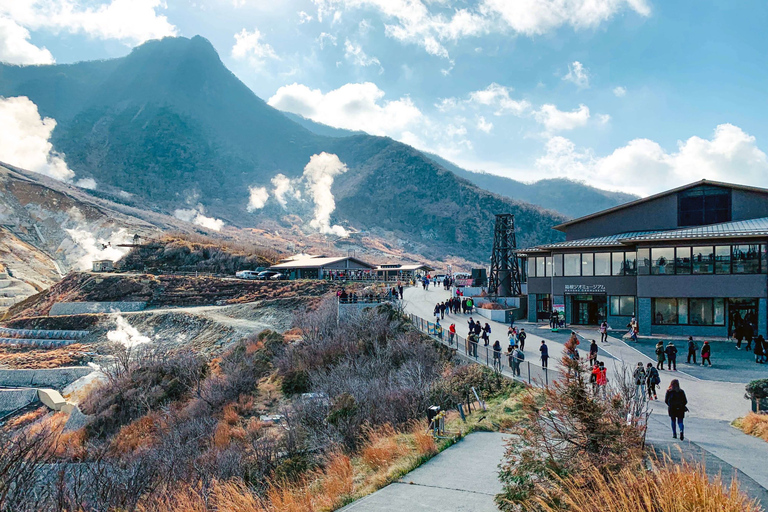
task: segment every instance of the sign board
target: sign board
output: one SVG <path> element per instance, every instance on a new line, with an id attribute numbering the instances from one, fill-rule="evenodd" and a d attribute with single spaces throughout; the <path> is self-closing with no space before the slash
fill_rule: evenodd
<path id="1" fill-rule="evenodd" d="M 591 284 L 589 285 L 565 285 L 565 294 L 573 295 L 574 294 L 606 294 L 606 289 L 604 284 Z"/>
<path id="2" fill-rule="evenodd" d="M 564 314 L 565 310 L 565 304 L 563 303 L 554 303 L 552 307 L 553 307 L 553 311 L 557 312 L 561 314 Z"/>

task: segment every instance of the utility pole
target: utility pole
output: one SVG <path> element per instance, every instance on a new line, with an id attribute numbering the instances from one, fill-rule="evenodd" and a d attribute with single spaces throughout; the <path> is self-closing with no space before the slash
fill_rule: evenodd
<path id="1" fill-rule="evenodd" d="M 489 295 L 505 297 L 522 295 L 522 280 L 517 253 L 514 214 L 496 214 L 494 233 L 494 239 L 489 280 Z"/>

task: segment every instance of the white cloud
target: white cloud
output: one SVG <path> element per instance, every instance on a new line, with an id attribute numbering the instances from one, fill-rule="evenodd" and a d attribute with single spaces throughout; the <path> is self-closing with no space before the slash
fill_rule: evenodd
<path id="1" fill-rule="evenodd" d="M 562 77 L 562 80 L 572 82 L 580 89 L 589 88 L 589 74 L 587 69 L 578 61 L 574 61 L 569 67 L 568 73 Z"/>
<path id="2" fill-rule="evenodd" d="M 362 130 L 375 135 L 387 135 L 395 137 L 421 120 L 423 116 L 421 112 L 407 96 L 396 100 L 382 101 L 385 93 L 372 82 L 346 84 L 339 88 L 325 93 L 297 83 L 280 87 L 268 101 L 269 105 L 284 111 L 289 111 L 330 126 L 354 130 Z"/>
<path id="3" fill-rule="evenodd" d="M 177 34 L 177 28 L 169 23 L 166 16 L 158 13 L 158 9 L 166 9 L 164 0 L 115 0 L 95 6 L 84 6 L 74 0 L 33 0 L 23 1 L 4 0 L 0 5 L 0 14 L 4 14 L 20 25 L 31 30 L 47 29 L 54 32 L 65 31 L 71 33 L 84 33 L 91 37 L 106 40 L 118 40 L 130 45 L 139 44 L 151 39 L 156 39 Z"/>
<path id="4" fill-rule="evenodd" d="M 625 87 L 622 86 L 618 86 L 613 89 L 613 94 L 617 97 L 623 97 L 625 96 L 627 91 Z"/>
<path id="5" fill-rule="evenodd" d="M 175 217 L 181 220 L 192 223 L 213 231 L 220 231 L 224 225 L 224 221 L 212 217 L 204 216 L 205 210 L 202 205 L 198 204 L 196 208 L 190 209 L 177 209 L 173 212 Z"/>
<path id="6" fill-rule="evenodd" d="M 2 127 L 2 136 L 0 136 L 0 160 L 15 166 L 46 175 L 59 180 L 66 181 L 71 180 L 75 174 L 66 164 L 63 155 L 55 152 L 50 141 L 51 134 L 56 125 L 56 121 L 51 118 L 41 118 L 36 105 L 24 95 L 20 97 L 0 98 L 0 127 Z"/>
<path id="7" fill-rule="evenodd" d="M 25 65 L 52 64 L 55 60 L 50 52 L 45 48 L 40 48 L 29 42 L 30 34 L 27 29 L 19 25 L 10 18 L 0 15 L 0 62 Z"/>
<path id="8" fill-rule="evenodd" d="M 487 122 L 485 118 L 482 116 L 480 116 L 477 121 L 477 126 L 476 124 L 477 129 L 486 133 L 490 133 L 492 131 L 493 127 L 493 123 L 489 122 Z"/>
<path id="9" fill-rule="evenodd" d="M 768 156 L 757 147 L 755 138 L 733 124 L 722 124 L 717 126 L 711 139 L 704 139 L 697 136 L 678 142 L 677 151 L 668 153 L 657 142 L 647 139 L 635 139 L 604 157 L 596 157 L 591 150 L 578 150 L 572 142 L 562 137 L 553 137 L 548 141 L 546 155 L 537 160 L 537 167 L 551 176 L 562 176 L 584 180 L 598 187 L 618 189 L 641 194 L 648 194 L 702 179 L 720 180 L 766 187 L 768 183 Z"/>
<path id="10" fill-rule="evenodd" d="M 74 183 L 78 187 L 86 189 L 93 190 L 97 189 L 97 184 L 94 178 L 83 178 Z"/>
<path id="11" fill-rule="evenodd" d="M 449 13 L 450 2 L 423 0 L 312 0 L 318 6 L 318 20 L 333 16 L 334 23 L 340 18 L 340 11 L 346 9 L 370 9 L 378 11 L 385 20 L 385 34 L 402 42 L 421 46 L 429 54 L 448 59 L 450 54 L 444 44 L 469 37 L 476 37 L 492 33 L 518 33 L 530 36 L 543 34 L 563 26 L 569 26 L 575 29 L 595 28 L 622 10 L 630 9 L 644 16 L 650 15 L 650 7 L 645 0 L 480 0 L 471 8 L 455 8 Z"/>
<path id="12" fill-rule="evenodd" d="M 232 48 L 231 55 L 234 59 L 243 60 L 247 61 L 251 66 L 258 69 L 264 66 L 266 60 L 279 60 L 278 56 L 270 44 L 262 42 L 262 35 L 257 28 L 250 32 L 243 28 L 240 32 L 234 35 L 236 42 Z"/>
<path id="13" fill-rule="evenodd" d="M 341 226 L 330 224 L 330 217 L 335 208 L 335 200 L 331 190 L 335 177 L 347 171 L 347 166 L 341 162 L 337 155 L 323 152 L 311 156 L 309 163 L 305 166 L 303 175 L 310 196 L 314 202 L 314 219 L 309 223 L 311 227 L 325 234 L 333 234 L 345 238 L 350 233 Z"/>
<path id="14" fill-rule="evenodd" d="M 529 102 L 525 100 L 514 100 L 509 96 L 512 89 L 492 82 L 486 89 L 472 92 L 470 93 L 469 98 L 470 102 L 481 105 L 491 106 L 495 108 L 494 115 L 501 115 L 507 113 L 519 116 L 529 110 L 531 106 Z"/>
<path id="15" fill-rule="evenodd" d="M 378 58 L 367 55 L 359 44 L 352 43 L 349 39 L 345 39 L 345 58 L 357 66 L 365 67 L 373 65 L 378 66 L 381 72 L 383 72 L 383 68 Z"/>
<path id="16" fill-rule="evenodd" d="M 253 186 L 249 188 L 249 202 L 247 207 L 247 211 L 252 212 L 256 210 L 264 208 L 268 199 L 269 195 L 267 191 L 266 187 L 259 187 Z"/>
<path id="17" fill-rule="evenodd" d="M 576 109 L 570 112 L 560 111 L 555 105 L 549 104 L 544 104 L 541 108 L 534 113 L 534 117 L 540 124 L 544 125 L 546 132 L 553 132 L 569 130 L 586 125 L 590 117 L 590 112 L 587 106 L 581 105 Z"/>
<path id="18" fill-rule="evenodd" d="M 333 35 L 325 32 L 321 32 L 317 39 L 318 42 L 321 49 L 325 49 L 324 48 L 327 42 L 335 46 L 337 45 L 337 38 Z"/>
<path id="19" fill-rule="evenodd" d="M 304 11 L 300 11 L 298 12 L 299 20 L 299 24 L 302 24 L 307 23 L 313 20 L 313 17 Z"/>
<path id="20" fill-rule="evenodd" d="M 611 118 L 611 116 L 607 114 L 597 114 L 598 122 L 601 124 L 606 124 L 610 122 Z"/>

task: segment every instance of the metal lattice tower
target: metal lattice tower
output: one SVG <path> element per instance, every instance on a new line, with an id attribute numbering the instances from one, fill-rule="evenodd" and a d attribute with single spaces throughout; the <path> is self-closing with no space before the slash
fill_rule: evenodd
<path id="1" fill-rule="evenodd" d="M 493 249 L 491 260 L 488 294 L 495 296 L 504 297 L 518 296 L 522 295 L 522 279 L 517 254 L 514 215 L 510 214 L 496 214 Z"/>

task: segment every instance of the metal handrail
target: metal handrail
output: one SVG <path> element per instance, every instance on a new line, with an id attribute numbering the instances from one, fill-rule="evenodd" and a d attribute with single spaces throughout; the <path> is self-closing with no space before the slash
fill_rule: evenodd
<path id="1" fill-rule="evenodd" d="M 451 338 L 450 333 L 442 325 L 428 321 L 414 314 L 409 314 L 410 321 L 418 330 L 428 335 L 434 339 L 451 348 L 455 348 L 461 354 L 477 363 L 491 368 L 505 376 L 532 386 L 546 387 L 560 377 L 560 372 L 555 368 L 551 373 L 548 368 L 538 365 L 527 360 L 510 361 L 512 358 L 510 353 L 503 351 L 495 355 L 492 345 L 486 345 L 468 339 L 456 334 Z"/>

